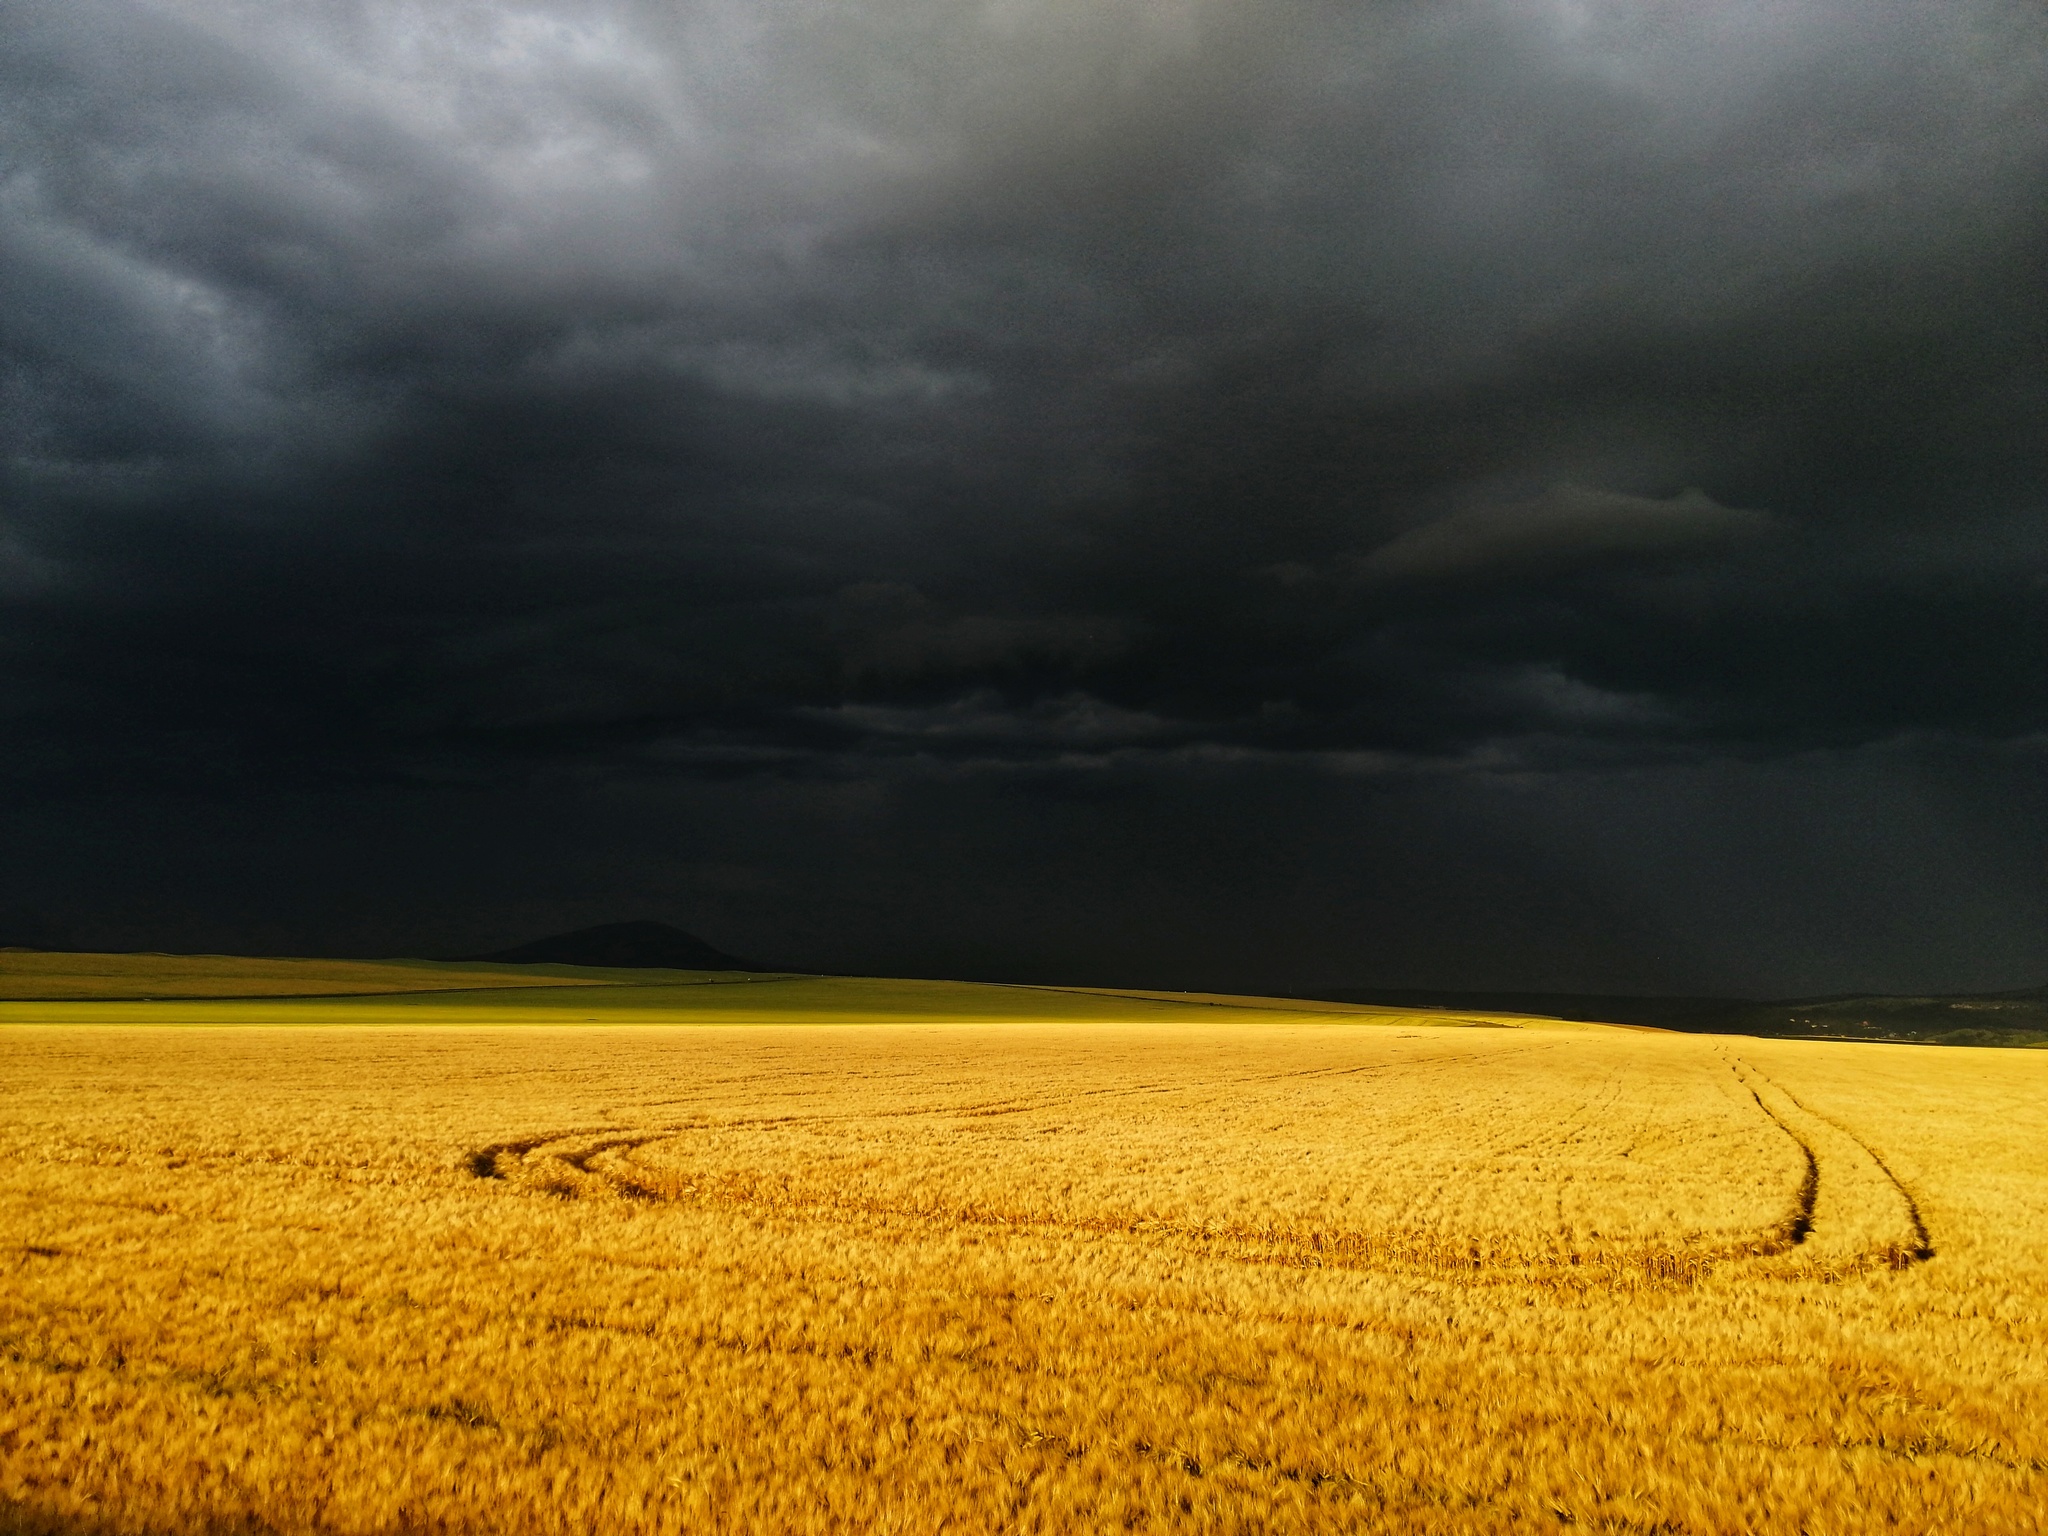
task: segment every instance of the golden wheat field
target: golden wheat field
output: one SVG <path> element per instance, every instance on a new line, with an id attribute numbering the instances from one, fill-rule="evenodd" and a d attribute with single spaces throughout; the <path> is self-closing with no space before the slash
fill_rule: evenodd
<path id="1" fill-rule="evenodd" d="M 524 991 L 149 1004 L 46 978 L 38 1001 L 0 1003 L 0 1526 L 28 1532 L 775 1532 L 1218 1531 L 2007 1532 L 2048 1526 L 2048 1054 L 1684 1036 L 1537 1021 L 883 982 Z"/>

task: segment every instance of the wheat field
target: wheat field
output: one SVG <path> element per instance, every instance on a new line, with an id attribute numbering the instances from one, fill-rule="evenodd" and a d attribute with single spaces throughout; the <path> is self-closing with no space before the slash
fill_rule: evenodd
<path id="1" fill-rule="evenodd" d="M 806 983 L 645 992 L 636 1013 L 627 989 L 215 1003 L 22 1000 L 0 1005 L 0 1522 L 19 1532 L 825 1532 L 829 1531 L 2004 1532 L 2048 1526 L 2048 1054 L 1670 1035 L 1586 1025 L 1012 989 Z"/>

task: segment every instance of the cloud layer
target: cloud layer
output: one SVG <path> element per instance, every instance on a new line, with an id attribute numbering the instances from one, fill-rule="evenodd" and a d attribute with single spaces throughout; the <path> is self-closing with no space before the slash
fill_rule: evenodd
<path id="1" fill-rule="evenodd" d="M 1210 794 L 1288 840 L 1300 781 L 1446 796 L 1434 860 L 1495 871 L 1543 839 L 1488 798 L 1506 781 L 1569 800 L 1583 774 L 1718 775 L 1823 761 L 1934 785 L 1926 815 L 2037 826 L 2010 770 L 2048 724 L 2048 20 L 2023 3 L 1172 3 L 333 4 L 0 0 L 0 766 L 25 827 L 72 826 L 165 796 L 354 806 L 389 826 L 429 827 L 454 788 L 562 816 L 594 795 L 654 796 L 675 846 L 799 796 L 891 870 L 872 928 L 959 906 L 970 875 L 910 857 L 884 806 L 925 806 L 937 842 L 1085 837 L 1046 806 Z M 1125 865 L 1134 893 L 1207 836 L 1191 804 Z M 2014 936 L 1991 959 L 1928 951 L 1944 975 L 2046 963 L 2014 889 Z M 1174 878 L 1191 913 L 1252 879 L 1248 853 Z M 529 878 L 570 906 L 616 899 L 558 849 Z M 617 879 L 684 916 L 711 898 L 689 873 Z M 1633 950 L 1585 914 L 1557 920 L 1594 971 Z M 1063 900 L 1061 866 L 990 847 L 1040 903 Z M 83 913 L 105 898 L 17 876 L 16 905 Z M 219 874 L 164 902 L 243 921 Z M 793 879 L 787 852 L 725 860 L 758 884 Z M 301 808 L 267 835 L 317 844 L 328 813 Z M 587 844 L 626 871 L 633 837 L 606 822 Z M 1649 877 L 1621 856 L 1587 888 L 1613 893 Z M 1928 869 L 1973 867 L 1956 839 L 1932 839 Z M 1412 860 L 1373 832 L 1357 859 Z M 1976 765 L 1947 778 L 1898 754 Z M 299 933 L 338 920 L 309 897 Z M 706 809 L 741 783 L 753 809 Z"/>

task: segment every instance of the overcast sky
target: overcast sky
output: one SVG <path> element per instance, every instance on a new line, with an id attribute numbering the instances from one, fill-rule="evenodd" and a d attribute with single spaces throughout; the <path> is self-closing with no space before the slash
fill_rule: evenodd
<path id="1" fill-rule="evenodd" d="M 0 941 L 365 953 L 463 953 L 586 922 L 655 916 L 775 964 L 1043 979 L 1310 989 L 1351 984 L 1741 992 L 2008 987 L 2048 980 L 2048 12 L 2032 0 L 1342 0 L 534 0 L 0 0 Z"/>

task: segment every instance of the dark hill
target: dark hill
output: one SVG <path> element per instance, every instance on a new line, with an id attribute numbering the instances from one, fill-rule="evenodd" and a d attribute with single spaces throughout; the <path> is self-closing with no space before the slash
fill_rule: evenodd
<path id="1" fill-rule="evenodd" d="M 692 935 L 663 923 L 637 921 L 602 925 L 537 940 L 502 951 L 468 958 L 504 963 L 572 965 L 615 968 L 651 968 L 689 970 L 747 970 L 760 969 L 719 950 Z"/>

